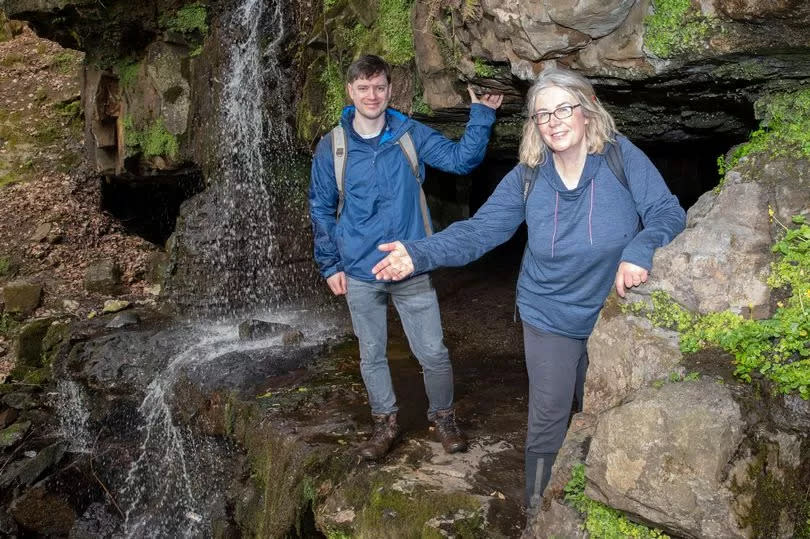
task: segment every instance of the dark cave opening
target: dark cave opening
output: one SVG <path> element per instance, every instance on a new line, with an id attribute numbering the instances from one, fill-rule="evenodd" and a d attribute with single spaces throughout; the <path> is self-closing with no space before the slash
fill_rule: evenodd
<path id="1" fill-rule="evenodd" d="M 719 136 L 708 139 L 697 139 L 678 142 L 654 142 L 642 141 L 635 144 L 646 154 L 659 170 L 671 191 L 677 196 L 682 206 L 688 210 L 701 195 L 717 186 L 721 178 L 718 170 L 717 159 L 743 140 Z M 449 225 L 452 221 L 470 216 L 484 203 L 504 176 L 517 164 L 517 156 L 491 152 L 480 166 L 468 176 L 460 177 L 434 169 L 428 169 L 425 191 L 431 202 L 431 211 L 440 228 Z"/>
<path id="2" fill-rule="evenodd" d="M 102 209 L 118 219 L 128 232 L 139 236 L 156 245 L 163 246 L 174 230 L 181 203 L 204 189 L 203 177 L 197 171 L 185 174 L 178 174 L 139 178 L 136 182 L 126 178 L 106 177 L 101 182 L 101 201 Z"/>

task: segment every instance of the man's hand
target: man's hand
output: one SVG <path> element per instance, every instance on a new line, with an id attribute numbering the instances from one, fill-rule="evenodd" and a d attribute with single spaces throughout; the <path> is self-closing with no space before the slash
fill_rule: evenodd
<path id="1" fill-rule="evenodd" d="M 477 103 L 482 104 L 496 111 L 500 106 L 502 102 L 503 98 L 503 94 L 485 94 L 480 98 L 477 96 L 470 85 L 468 85 L 468 91 L 471 99 L 471 103 Z"/>
<path id="2" fill-rule="evenodd" d="M 619 267 L 616 275 L 615 284 L 616 290 L 619 296 L 625 298 L 625 290 L 639 285 L 646 282 L 648 278 L 648 271 L 641 267 L 628 262 L 622 261 Z"/>
<path id="3" fill-rule="evenodd" d="M 414 270 L 413 261 L 405 248 L 401 242 L 398 241 L 379 245 L 378 250 L 390 253 L 375 266 L 372 270 L 377 280 L 391 280 L 398 281 L 407 277 L 412 274 Z"/>
<path id="4" fill-rule="evenodd" d="M 330 289 L 334 295 L 345 295 L 347 292 L 347 284 L 345 272 L 340 272 L 336 273 L 326 279 L 328 285 Z"/>

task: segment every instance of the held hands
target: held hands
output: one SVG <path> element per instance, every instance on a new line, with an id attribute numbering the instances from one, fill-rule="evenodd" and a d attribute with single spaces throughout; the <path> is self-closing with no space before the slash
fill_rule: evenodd
<path id="1" fill-rule="evenodd" d="M 485 94 L 480 98 L 477 96 L 470 85 L 468 85 L 467 88 L 471 99 L 471 103 L 477 103 L 482 104 L 496 111 L 500 106 L 502 102 L 503 98 L 503 94 Z"/>
<path id="2" fill-rule="evenodd" d="M 377 280 L 390 280 L 399 281 L 409 276 L 414 270 L 413 261 L 405 248 L 401 242 L 397 241 L 395 242 L 382 244 L 378 246 L 379 251 L 389 252 L 388 256 L 375 265 L 372 270 Z"/>
<path id="3" fill-rule="evenodd" d="M 625 290 L 639 285 L 646 282 L 648 278 L 648 271 L 641 267 L 628 262 L 622 261 L 619 266 L 616 276 L 615 283 L 616 290 L 619 296 L 625 298 Z"/>
<path id="4" fill-rule="evenodd" d="M 340 272 L 336 273 L 326 279 L 328 285 L 330 289 L 334 295 L 345 295 L 347 292 L 347 284 L 345 272 Z"/>

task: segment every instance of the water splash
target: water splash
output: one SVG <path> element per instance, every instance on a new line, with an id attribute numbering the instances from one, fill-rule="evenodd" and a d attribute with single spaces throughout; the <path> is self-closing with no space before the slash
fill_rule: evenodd
<path id="1" fill-rule="evenodd" d="M 79 384 L 71 380 L 61 379 L 57 382 L 56 410 L 58 414 L 59 426 L 59 435 L 69 442 L 71 451 L 79 453 L 90 453 L 92 449 L 92 438 L 88 428 L 90 413 L 84 392 Z"/>

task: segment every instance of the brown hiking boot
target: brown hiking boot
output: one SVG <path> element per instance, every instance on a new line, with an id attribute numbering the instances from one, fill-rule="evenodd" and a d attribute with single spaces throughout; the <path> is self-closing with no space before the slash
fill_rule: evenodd
<path id="1" fill-rule="evenodd" d="M 366 443 L 362 445 L 359 451 L 360 456 L 367 460 L 376 460 L 386 455 L 393 445 L 399 438 L 401 434 L 397 421 L 397 414 L 395 412 L 390 414 L 372 414 L 373 422 L 373 432 L 371 437 Z"/>
<path id="2" fill-rule="evenodd" d="M 467 442 L 463 434 L 456 424 L 454 410 L 448 410 L 436 412 L 431 419 L 438 438 L 447 453 L 453 453 L 465 451 L 467 448 Z"/>

